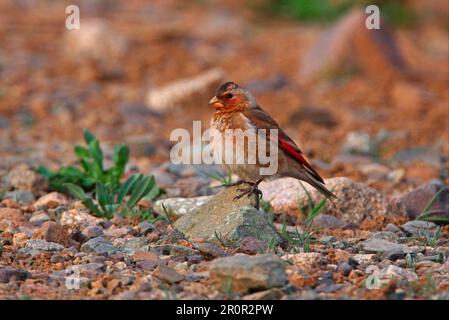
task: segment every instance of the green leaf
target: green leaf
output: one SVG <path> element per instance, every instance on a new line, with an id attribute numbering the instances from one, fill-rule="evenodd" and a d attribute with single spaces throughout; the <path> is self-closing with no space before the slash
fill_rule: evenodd
<path id="1" fill-rule="evenodd" d="M 90 157 L 89 150 L 87 148 L 80 146 L 75 146 L 74 151 L 77 157 L 82 159 L 83 158 L 88 158 Z"/>
<path id="2" fill-rule="evenodd" d="M 70 183 L 64 183 L 63 186 L 74 196 L 82 201 L 88 198 L 86 194 L 82 188 L 74 184 Z"/>
<path id="3" fill-rule="evenodd" d="M 39 174 L 45 177 L 50 178 L 56 174 L 52 172 L 52 171 L 47 168 L 43 166 L 39 166 L 35 171 Z"/>
<path id="4" fill-rule="evenodd" d="M 122 186 L 119 191 L 119 193 L 117 197 L 117 203 L 121 204 L 125 196 L 129 194 L 131 189 L 133 188 L 137 181 L 139 177 L 139 175 L 134 175 L 130 177 L 126 180 L 126 181 Z"/>
<path id="5" fill-rule="evenodd" d="M 89 145 L 92 141 L 96 140 L 96 138 L 93 134 L 92 132 L 87 129 L 84 129 L 83 132 L 84 139 L 86 143 L 87 144 Z"/>
<path id="6" fill-rule="evenodd" d="M 129 200 L 127 204 L 130 208 L 133 208 L 144 196 L 150 192 L 154 185 L 154 181 L 155 181 L 153 176 L 149 177 L 144 177 L 141 182 L 137 185 Z"/>

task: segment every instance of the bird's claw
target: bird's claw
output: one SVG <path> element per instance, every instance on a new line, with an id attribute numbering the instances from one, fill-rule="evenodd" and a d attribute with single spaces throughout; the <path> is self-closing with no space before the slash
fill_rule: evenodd
<path id="1" fill-rule="evenodd" d="M 256 203 L 256 207 L 259 208 L 259 200 L 262 199 L 262 193 L 258 188 L 258 183 L 251 183 L 245 182 L 250 186 L 247 188 L 238 188 L 237 191 L 241 193 L 239 194 L 232 199 L 235 201 L 241 199 L 242 197 L 246 195 L 249 198 L 252 194 L 256 194 L 257 196 Z"/>

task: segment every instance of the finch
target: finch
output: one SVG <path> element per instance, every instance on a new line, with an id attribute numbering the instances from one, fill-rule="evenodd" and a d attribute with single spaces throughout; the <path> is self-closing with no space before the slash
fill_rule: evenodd
<path id="1" fill-rule="evenodd" d="M 261 194 L 257 187 L 262 180 L 284 177 L 292 177 L 306 182 L 315 188 L 329 199 L 336 196 L 325 187 L 323 179 L 309 163 L 295 143 L 279 126 L 257 103 L 255 99 L 247 90 L 232 82 L 226 82 L 219 87 L 214 97 L 208 103 L 216 109 L 211 121 L 211 129 L 219 135 L 220 139 L 212 137 L 210 142 L 214 154 L 219 149 L 222 153 L 222 162 L 226 168 L 235 174 L 241 179 L 237 184 L 246 183 L 250 188 L 240 189 L 243 193 L 236 197 L 237 199 L 245 194 L 249 195 L 254 192 Z M 255 163 L 243 162 L 233 162 L 225 161 L 225 147 L 231 145 L 233 154 L 237 157 L 242 156 L 248 157 L 248 153 L 251 149 L 249 143 L 242 145 L 235 142 L 234 137 L 230 144 L 225 144 L 226 139 L 230 139 L 224 132 L 237 129 L 260 132 L 260 129 L 265 129 L 266 135 L 257 134 L 258 138 L 265 139 L 264 143 L 269 147 L 277 148 L 278 165 L 277 171 L 271 174 L 263 174 L 260 169 L 266 166 L 256 157 Z M 277 129 L 277 136 L 269 133 L 270 129 Z"/>

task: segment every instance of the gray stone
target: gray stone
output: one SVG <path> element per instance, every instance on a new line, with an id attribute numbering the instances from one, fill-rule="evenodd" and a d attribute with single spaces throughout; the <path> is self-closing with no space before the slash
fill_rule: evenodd
<path id="1" fill-rule="evenodd" d="M 5 199 L 12 199 L 17 202 L 25 204 L 31 203 L 35 201 L 35 198 L 32 192 L 27 190 L 14 190 L 16 191 L 6 192 L 4 196 Z"/>
<path id="2" fill-rule="evenodd" d="M 334 216 L 326 214 L 318 214 L 313 221 L 313 225 L 317 227 L 320 227 L 328 229 L 342 228 L 347 224 Z"/>
<path id="3" fill-rule="evenodd" d="M 29 220 L 29 222 L 36 226 L 38 226 L 46 222 L 51 220 L 49 216 L 44 212 L 38 212 L 34 214 L 33 214 Z"/>
<path id="4" fill-rule="evenodd" d="M 81 246 L 81 250 L 85 252 L 93 252 L 101 254 L 106 253 L 104 254 L 112 255 L 118 252 L 119 252 L 119 248 L 116 247 L 112 245 L 112 243 L 106 240 L 102 237 L 97 237 L 91 239 L 85 243 Z"/>
<path id="5" fill-rule="evenodd" d="M 94 226 L 89 226 L 85 228 L 82 230 L 82 234 L 86 237 L 87 240 L 94 238 L 99 237 L 104 235 L 103 230 L 103 229 L 98 226 Z"/>
<path id="6" fill-rule="evenodd" d="M 137 238 L 128 238 L 124 239 L 123 243 L 120 247 L 121 251 L 126 252 L 124 253 L 132 254 L 136 251 L 147 251 L 149 250 L 148 239 L 144 238 L 140 238 L 136 237 Z"/>
<path id="7" fill-rule="evenodd" d="M 358 154 L 372 156 L 376 155 L 378 148 L 377 144 L 374 140 L 370 138 L 369 134 L 365 132 L 350 132 L 346 137 L 342 148 L 342 152 L 345 153 Z"/>
<path id="8" fill-rule="evenodd" d="M 370 238 L 362 243 L 363 248 L 365 251 L 372 252 L 382 252 L 394 250 L 398 250 L 403 249 L 401 250 L 405 253 L 409 253 L 413 252 L 408 246 L 401 244 L 394 243 L 387 240 L 375 238 Z"/>
<path id="9" fill-rule="evenodd" d="M 48 251 L 52 252 L 59 251 L 63 250 L 65 248 L 63 246 L 59 244 L 54 242 L 50 242 L 43 240 L 28 240 L 25 245 L 25 248 L 28 249 L 38 251 Z"/>
<path id="10" fill-rule="evenodd" d="M 187 198 L 171 198 L 159 200 L 155 202 L 154 207 L 154 211 L 161 213 L 165 213 L 166 210 L 171 213 L 178 217 L 180 217 L 184 215 L 189 214 L 195 211 L 200 207 L 206 203 L 211 197 L 209 196 L 199 196 L 201 197 Z"/>
<path id="11" fill-rule="evenodd" d="M 414 221 L 409 221 L 401 226 L 406 231 L 415 236 L 422 237 L 435 237 L 436 233 L 438 232 L 438 228 L 436 224 L 435 223 L 417 220 L 412 220 Z"/>
<path id="12" fill-rule="evenodd" d="M 394 233 L 387 231 L 381 231 L 373 234 L 370 238 L 381 239 L 386 240 L 391 242 L 395 242 L 398 240 L 398 236 Z"/>
<path id="13" fill-rule="evenodd" d="M 153 224 L 147 221 L 144 221 L 140 223 L 139 226 L 140 233 L 143 235 L 145 235 L 150 232 L 154 231 L 156 228 L 157 227 Z"/>
<path id="14" fill-rule="evenodd" d="M 215 258 L 227 256 L 229 255 L 228 253 L 219 247 L 211 243 L 197 243 L 196 245 L 195 243 L 195 248 L 206 258 L 212 259 Z"/>
<path id="15" fill-rule="evenodd" d="M 218 288 L 225 291 L 229 289 L 235 292 L 245 293 L 249 291 L 264 290 L 276 287 L 281 287 L 287 284 L 288 280 L 283 262 L 278 257 L 272 254 L 264 254 L 266 255 L 254 256 L 241 255 L 219 258 L 211 262 L 209 269 L 210 277 L 216 284 Z"/>
<path id="16" fill-rule="evenodd" d="M 406 252 L 400 247 L 396 247 L 384 252 L 381 257 L 382 260 L 388 260 L 395 261 L 399 259 L 402 259 L 406 254 Z"/>
<path id="17" fill-rule="evenodd" d="M 11 280 L 20 281 L 26 280 L 26 279 L 31 277 L 31 274 L 25 270 L 13 268 L 11 267 L 3 267 L 5 268 L 0 268 L 0 283 L 7 283 L 11 281 Z"/>
<path id="18" fill-rule="evenodd" d="M 252 236 L 260 240 L 273 241 L 280 243 L 282 240 L 274 228 L 268 221 L 265 215 L 254 208 L 256 201 L 256 194 L 249 197 L 245 196 L 239 199 L 234 201 L 234 197 L 240 193 L 236 190 L 242 186 L 233 186 L 225 189 L 221 192 L 213 197 L 203 205 L 193 212 L 180 218 L 175 222 L 174 227 L 184 233 L 188 238 L 208 240 L 218 242 L 217 235 L 224 240 L 238 241 L 248 236 Z"/>

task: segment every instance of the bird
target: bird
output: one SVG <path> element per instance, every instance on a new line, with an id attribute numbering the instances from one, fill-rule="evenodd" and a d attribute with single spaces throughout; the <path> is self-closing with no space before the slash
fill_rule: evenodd
<path id="1" fill-rule="evenodd" d="M 247 188 L 237 189 L 241 193 L 233 199 L 238 199 L 245 195 L 256 193 L 261 197 L 261 193 L 258 187 L 259 183 L 264 180 L 270 180 L 282 177 L 292 177 L 308 183 L 329 199 L 335 198 L 334 194 L 326 188 L 324 180 L 306 159 L 303 153 L 292 139 L 285 133 L 271 116 L 261 108 L 252 94 L 241 86 L 233 82 L 224 82 L 218 89 L 208 104 L 215 109 L 209 128 L 219 136 L 211 135 L 210 144 L 214 153 L 220 150 L 222 158 L 222 163 L 226 169 L 237 175 L 241 179 L 232 185 L 246 184 Z M 225 161 L 224 156 L 226 139 L 230 139 L 224 134 L 228 130 L 236 130 L 236 129 L 256 131 L 262 129 L 268 130 L 277 129 L 277 137 L 267 134 L 262 137 L 267 145 L 267 149 L 277 147 L 278 167 L 277 171 L 271 174 L 262 174 L 260 168 L 268 166 L 261 164 L 257 157 L 255 163 Z M 250 149 L 249 141 L 245 145 L 238 144 L 233 139 L 230 144 L 235 155 L 234 160 L 240 156 L 247 156 Z"/>

